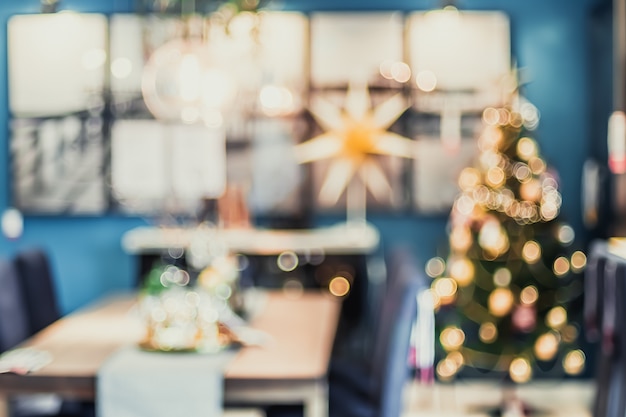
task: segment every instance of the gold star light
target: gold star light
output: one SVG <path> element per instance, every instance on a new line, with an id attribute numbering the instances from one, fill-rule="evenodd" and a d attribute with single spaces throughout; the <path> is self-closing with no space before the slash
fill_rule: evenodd
<path id="1" fill-rule="evenodd" d="M 346 189 L 355 175 L 359 175 L 363 183 L 376 199 L 380 201 L 391 198 L 391 187 L 380 164 L 373 156 L 384 155 L 410 158 L 414 157 L 414 141 L 386 130 L 404 113 L 408 106 L 400 92 L 372 109 L 367 85 L 363 84 L 356 87 L 352 85 L 348 87 L 343 108 L 319 97 L 311 101 L 310 112 L 325 132 L 294 147 L 297 163 L 304 163 L 328 159 L 332 160 L 320 191 L 319 199 L 322 204 L 329 205 L 335 204 Z"/>

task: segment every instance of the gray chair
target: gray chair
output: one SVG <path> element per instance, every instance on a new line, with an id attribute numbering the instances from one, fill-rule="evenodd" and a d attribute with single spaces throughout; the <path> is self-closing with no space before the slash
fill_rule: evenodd
<path id="1" fill-rule="evenodd" d="M 409 378 L 411 370 L 408 362 L 411 331 L 417 316 L 417 294 L 427 288 L 427 283 L 411 253 L 404 248 L 394 250 L 389 260 L 393 265 L 389 268 L 388 287 L 382 300 L 375 332 L 372 353 L 369 361 L 358 362 L 342 361 L 332 361 L 329 373 L 329 407 L 331 417 L 398 417 L 402 409 L 402 395 L 405 384 Z"/>

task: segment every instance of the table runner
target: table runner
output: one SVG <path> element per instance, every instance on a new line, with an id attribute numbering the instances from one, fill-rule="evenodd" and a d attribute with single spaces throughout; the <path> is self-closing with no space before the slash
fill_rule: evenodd
<path id="1" fill-rule="evenodd" d="M 223 371 L 235 354 L 236 350 L 227 350 L 217 353 L 178 353 L 146 352 L 132 345 L 119 350 L 102 365 L 97 376 L 97 417 L 166 417 L 179 416 L 192 417 L 221 416 L 223 407 Z"/>

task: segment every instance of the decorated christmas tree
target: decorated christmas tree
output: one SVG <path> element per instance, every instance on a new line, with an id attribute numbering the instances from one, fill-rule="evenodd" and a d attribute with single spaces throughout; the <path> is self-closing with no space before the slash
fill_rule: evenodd
<path id="1" fill-rule="evenodd" d="M 438 362 L 436 368 L 439 379 L 450 380 L 461 372 L 477 375 L 473 370 L 522 384 L 540 374 L 559 375 L 578 374 L 584 370 L 585 355 L 577 346 L 580 327 L 574 318 L 572 304 L 580 301 L 582 294 L 582 272 L 586 264 L 586 255 L 575 248 L 575 238 L 573 228 L 560 219 L 561 198 L 556 175 L 541 156 L 538 144 L 531 134 L 538 123 L 538 112 L 530 103 L 516 95 L 502 108 L 487 108 L 482 115 L 482 127 L 475 164 L 462 170 L 458 179 L 460 192 L 455 200 L 449 220 L 449 243 L 447 256 L 430 259 L 426 267 L 428 274 L 433 277 L 432 288 L 437 309 Z"/>

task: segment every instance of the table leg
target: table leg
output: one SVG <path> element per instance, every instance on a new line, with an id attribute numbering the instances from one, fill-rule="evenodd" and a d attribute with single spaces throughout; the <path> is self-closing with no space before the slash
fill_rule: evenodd
<path id="1" fill-rule="evenodd" d="M 329 413 L 328 398 L 328 385 L 327 381 L 320 381 L 313 385 L 310 393 L 305 400 L 304 405 L 304 417 L 328 417 Z"/>
<path id="2" fill-rule="evenodd" d="M 0 393 L 0 417 L 10 417 L 8 396 Z"/>

